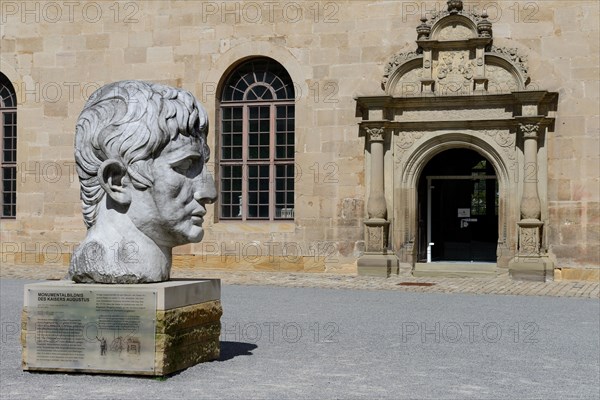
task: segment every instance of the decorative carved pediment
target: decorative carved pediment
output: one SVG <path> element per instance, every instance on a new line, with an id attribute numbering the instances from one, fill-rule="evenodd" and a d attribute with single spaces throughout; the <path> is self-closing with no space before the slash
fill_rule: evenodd
<path id="1" fill-rule="evenodd" d="M 431 32 L 428 39 L 435 40 L 441 40 L 445 41 L 452 40 L 464 40 L 479 37 L 477 25 L 481 18 L 479 15 L 462 11 L 458 13 L 452 14 L 447 11 L 444 11 L 434 14 L 431 18 L 428 23 L 431 27 Z"/>
<path id="2" fill-rule="evenodd" d="M 512 65 L 516 67 L 522 78 L 524 85 L 528 84 L 530 80 L 528 72 L 527 60 L 527 56 L 521 54 L 517 48 L 497 47 L 492 45 L 487 49 L 486 54 L 488 56 L 494 56 L 503 58 L 507 61 Z"/>
<path id="3" fill-rule="evenodd" d="M 464 24 L 459 23 L 455 22 L 451 22 L 442 27 L 439 28 L 436 32 L 432 32 L 432 38 L 439 40 L 462 40 L 477 37 L 477 33 L 475 32 L 469 27 Z"/>
<path id="4" fill-rule="evenodd" d="M 428 95 L 461 95 L 491 93 L 508 93 L 525 89 L 529 82 L 527 67 L 527 58 L 515 48 L 499 47 L 493 46 L 492 25 L 485 12 L 480 15 L 463 9 L 462 0 L 449 0 L 447 10 L 432 14 L 431 19 L 421 18 L 421 23 L 417 28 L 417 50 L 395 54 L 385 66 L 382 82 L 382 89 L 389 95 L 396 97 L 406 97 Z"/>
<path id="5" fill-rule="evenodd" d="M 391 57 L 384 69 L 384 73 L 382 81 L 382 86 L 384 90 L 389 78 L 392 73 L 397 71 L 400 66 L 406 65 L 411 61 L 422 58 L 422 55 L 415 51 L 408 52 L 398 53 Z"/>

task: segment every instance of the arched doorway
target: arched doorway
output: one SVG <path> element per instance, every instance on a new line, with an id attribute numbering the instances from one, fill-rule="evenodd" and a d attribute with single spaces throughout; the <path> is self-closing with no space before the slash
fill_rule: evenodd
<path id="1" fill-rule="evenodd" d="M 462 1 L 448 2 L 448 10 L 437 13 L 417 27 L 417 49 L 394 54 L 385 66 L 381 86 L 386 95 L 357 96 L 357 115 L 361 115 L 360 132 L 365 138 L 365 168 L 369 184 L 364 234 L 366 254 L 357 262 L 359 274 L 392 273 L 396 264 L 400 274 L 411 271 L 415 275 L 433 273 L 454 276 L 467 276 L 499 273 L 504 267 L 514 276 L 534 276 L 543 279 L 553 274 L 544 227 L 549 215 L 547 205 L 547 185 L 546 136 L 554 125 L 554 117 L 549 113 L 557 109 L 558 93 L 528 89 L 529 79 L 525 56 L 517 49 L 494 46 L 491 25 L 486 16 L 462 11 Z M 432 259 L 440 262 L 426 262 L 428 244 L 433 242 Z"/>
<path id="2" fill-rule="evenodd" d="M 475 150 L 463 148 L 456 148 L 443 151 L 432 157 L 422 171 L 418 183 L 418 223 L 419 245 L 417 257 L 418 262 L 496 262 L 497 257 L 499 202 L 499 189 L 497 176 L 492 163 Z"/>

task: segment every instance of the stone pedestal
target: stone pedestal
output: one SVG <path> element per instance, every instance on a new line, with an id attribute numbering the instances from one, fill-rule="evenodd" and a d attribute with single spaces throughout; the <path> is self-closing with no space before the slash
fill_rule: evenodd
<path id="1" fill-rule="evenodd" d="M 367 276 L 388 277 L 392 274 L 397 275 L 399 271 L 399 260 L 395 255 L 375 254 L 365 254 L 357 260 L 357 269 L 358 275 Z"/>
<path id="2" fill-rule="evenodd" d="M 540 282 L 552 281 L 554 276 L 554 263 L 546 257 L 516 257 L 509 262 L 509 273 L 512 279 L 528 281 L 542 281 Z"/>
<path id="3" fill-rule="evenodd" d="M 25 285 L 21 340 L 23 345 L 22 362 L 23 370 L 96 373 L 163 376 L 189 367 L 201 362 L 218 359 L 220 355 L 220 319 L 222 312 L 220 301 L 220 279 L 210 280 L 174 280 L 153 284 L 125 285 L 79 284 L 68 281 L 55 281 Z"/>
<path id="4" fill-rule="evenodd" d="M 543 223 L 536 219 L 523 219 L 518 223 L 519 229 L 519 247 L 518 256 L 509 262 L 509 274 L 513 279 L 522 280 L 545 281 L 553 280 L 554 272 L 554 264 L 547 256 L 541 253 L 540 247 Z"/>
<path id="5" fill-rule="evenodd" d="M 398 275 L 399 269 L 399 259 L 393 254 L 387 255 L 387 248 L 389 225 L 389 221 L 382 219 L 375 218 L 365 221 L 365 245 L 366 249 L 365 254 L 358 259 L 357 264 L 357 271 L 358 275 L 388 277 L 392 274 Z"/>
<path id="6" fill-rule="evenodd" d="M 366 253 L 381 254 L 385 254 L 387 246 L 388 239 L 389 221 L 382 219 L 371 219 L 364 222 L 365 226 L 365 249 Z"/>

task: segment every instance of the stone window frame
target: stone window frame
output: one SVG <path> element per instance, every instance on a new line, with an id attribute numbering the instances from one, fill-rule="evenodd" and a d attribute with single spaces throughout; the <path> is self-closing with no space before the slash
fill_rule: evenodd
<path id="1" fill-rule="evenodd" d="M 17 184 L 17 99 L 14 87 L 6 75 L 0 72 L 0 118 L 2 129 L 0 144 L 0 153 L 1 165 L 0 174 L 2 195 L 0 197 L 0 218 L 5 219 L 16 219 L 17 193 L 16 188 Z"/>
<path id="2" fill-rule="evenodd" d="M 247 221 L 273 221 L 294 219 L 295 138 L 295 94 L 293 82 L 288 72 L 279 62 L 267 57 L 253 57 L 242 62 L 229 73 L 221 90 L 221 94 L 217 109 L 218 171 L 218 184 L 219 198 L 217 207 L 219 220 Z M 285 136 L 285 141 L 278 143 L 277 139 Z"/>

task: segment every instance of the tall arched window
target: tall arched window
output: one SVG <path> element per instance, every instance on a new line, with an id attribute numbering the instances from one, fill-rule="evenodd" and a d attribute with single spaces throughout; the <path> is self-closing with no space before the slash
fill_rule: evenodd
<path id="1" fill-rule="evenodd" d="M 1 175 L 2 195 L 0 199 L 1 218 L 16 218 L 16 185 L 17 181 L 16 168 L 17 125 L 16 112 L 16 94 L 13 85 L 5 75 L 0 72 L 0 119 L 2 126 L 2 139 L 0 144 L 1 160 Z"/>
<path id="2" fill-rule="evenodd" d="M 293 82 L 284 67 L 274 60 L 267 58 L 255 58 L 240 65 L 227 77 L 221 93 L 220 108 L 220 148 L 219 153 L 220 175 L 220 188 L 219 205 L 221 219 L 253 220 L 277 220 L 294 218 L 294 130 L 295 114 Z"/>

